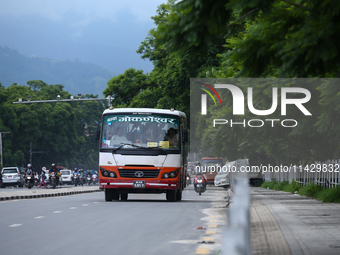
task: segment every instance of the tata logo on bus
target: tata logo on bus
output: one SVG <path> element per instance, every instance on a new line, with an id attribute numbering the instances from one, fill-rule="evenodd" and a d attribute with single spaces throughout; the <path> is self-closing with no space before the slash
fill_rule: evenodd
<path id="1" fill-rule="evenodd" d="M 229 84 L 215 84 L 214 88 L 207 84 L 202 83 L 206 88 L 199 88 L 207 93 L 206 94 L 201 94 L 201 115 L 207 115 L 207 94 L 213 99 L 216 106 L 218 105 L 212 93 L 214 93 L 217 97 L 222 107 L 223 105 L 220 96 L 215 89 L 227 89 L 231 92 L 233 100 L 233 115 L 241 116 L 245 114 L 245 99 L 243 91 L 235 85 Z M 294 105 L 306 116 L 310 116 L 312 115 L 303 104 L 307 103 L 311 98 L 311 94 L 308 89 L 296 87 L 281 87 L 281 115 L 283 116 L 287 115 L 287 105 Z M 273 127 L 276 122 L 280 122 L 283 127 L 294 127 L 299 123 L 293 119 L 286 119 L 282 120 L 278 119 L 264 119 L 266 120 L 258 119 L 244 120 L 240 122 L 236 122 L 232 120 L 220 119 L 214 119 L 213 126 L 219 125 L 230 124 L 230 126 L 240 125 L 252 127 L 261 127 L 268 123 Z M 266 116 L 275 112 L 278 105 L 278 87 L 272 87 L 272 104 L 270 109 L 260 110 L 255 108 L 253 102 L 253 87 L 247 87 L 247 105 L 250 112 L 255 115 L 260 116 Z M 301 98 L 287 98 L 288 93 L 299 93 L 304 96 Z M 212 94 L 207 88 L 211 90 Z"/>

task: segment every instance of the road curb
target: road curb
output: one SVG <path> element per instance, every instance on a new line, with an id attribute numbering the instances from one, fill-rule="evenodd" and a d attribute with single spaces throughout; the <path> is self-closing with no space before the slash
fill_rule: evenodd
<path id="1" fill-rule="evenodd" d="M 37 198 L 54 197 L 63 196 L 74 195 L 78 194 L 87 193 L 101 192 L 103 191 L 98 188 L 98 190 L 88 190 L 72 191 L 62 192 L 52 193 L 48 193 L 29 195 L 24 195 L 10 196 L 0 197 L 0 201 L 14 200 L 23 199 L 33 199 Z"/>

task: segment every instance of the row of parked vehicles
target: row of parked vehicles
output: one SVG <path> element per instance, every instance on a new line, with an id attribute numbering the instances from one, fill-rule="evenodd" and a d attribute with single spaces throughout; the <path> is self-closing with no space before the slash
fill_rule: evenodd
<path id="1" fill-rule="evenodd" d="M 12 186 L 23 187 L 25 186 L 29 188 L 40 185 L 40 179 L 33 175 L 25 177 L 20 171 L 19 167 L 4 167 L 1 172 L 2 176 L 2 180 L 0 180 L 1 187 Z M 74 171 L 67 169 L 60 170 L 61 175 L 59 179 L 59 183 L 55 183 L 55 185 L 59 184 L 60 185 L 69 184 L 77 186 L 78 185 L 89 185 L 98 183 L 98 176 L 95 172 L 91 177 L 84 176 L 80 176 L 74 183 L 73 172 Z M 45 170 L 45 174 L 46 178 L 45 180 L 46 184 L 54 185 L 53 180 L 50 180 L 49 174 L 49 170 Z M 50 177 L 54 178 L 55 176 Z"/>

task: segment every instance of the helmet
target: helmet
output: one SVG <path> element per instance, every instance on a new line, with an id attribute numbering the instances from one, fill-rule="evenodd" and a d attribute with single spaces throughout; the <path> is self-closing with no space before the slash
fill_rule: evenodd
<path id="1" fill-rule="evenodd" d="M 29 163 L 27 166 L 28 168 L 33 166 Z"/>
<path id="2" fill-rule="evenodd" d="M 77 168 L 74 168 L 75 171 L 77 171 Z"/>
<path id="3" fill-rule="evenodd" d="M 52 163 L 52 167 L 55 166 L 55 163 Z"/>

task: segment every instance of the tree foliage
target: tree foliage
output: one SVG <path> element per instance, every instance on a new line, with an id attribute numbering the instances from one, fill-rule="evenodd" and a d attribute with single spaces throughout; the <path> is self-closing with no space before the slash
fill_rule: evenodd
<path id="1" fill-rule="evenodd" d="M 9 131 L 10 134 L 3 135 L 3 150 L 4 166 L 24 166 L 30 161 L 30 156 L 28 152 L 32 146 L 32 151 L 36 151 L 49 152 L 42 154 L 40 153 L 32 154 L 32 162 L 34 167 L 38 170 L 43 166 L 50 167 L 51 163 L 68 167 L 78 164 L 82 164 L 92 169 L 96 169 L 98 164 L 98 150 L 93 135 L 100 122 L 104 105 L 98 101 L 44 103 L 26 104 L 13 104 L 13 102 L 17 102 L 19 97 L 26 101 L 26 96 L 30 96 L 32 100 L 42 100 L 55 99 L 58 94 L 63 99 L 69 98 L 71 94 L 63 90 L 63 85 L 49 85 L 40 80 L 32 80 L 27 82 L 27 86 L 14 84 L 6 88 L 0 85 L 0 131 Z M 84 95 L 83 97 L 96 97 L 92 95 Z"/>

